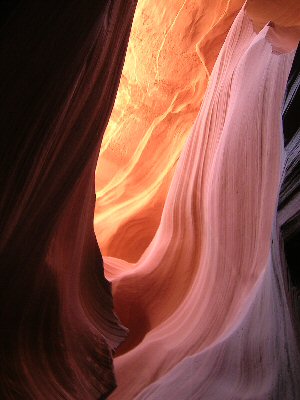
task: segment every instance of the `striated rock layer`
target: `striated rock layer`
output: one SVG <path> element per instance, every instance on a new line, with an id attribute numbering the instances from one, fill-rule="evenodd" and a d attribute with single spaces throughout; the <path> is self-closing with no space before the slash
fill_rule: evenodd
<path id="1" fill-rule="evenodd" d="M 105 256 L 117 257 L 130 262 L 136 262 L 150 243 L 158 227 L 165 200 L 175 168 L 185 142 L 197 115 L 207 84 L 208 79 L 220 49 L 232 22 L 245 0 L 139 0 L 117 98 L 105 135 L 96 172 L 96 189 L 97 197 L 95 213 L 95 232 L 102 251 Z M 286 27 L 298 34 L 294 27 L 300 25 L 300 3 L 296 0 L 249 0 L 247 7 L 257 29 L 261 29 L 264 24 L 271 20 L 281 27 Z"/>
<path id="2" fill-rule="evenodd" d="M 1 100 L 0 177 L 1 181 L 0 218 L 1 229 L 0 252 L 0 399 L 20 400 L 95 399 L 110 393 L 115 386 L 111 353 L 126 334 L 113 312 L 110 284 L 104 279 L 101 256 L 93 231 L 93 217 L 95 200 L 94 173 L 102 136 L 111 112 L 119 81 L 136 1 L 107 0 L 87 2 L 77 0 L 70 2 L 13 2 L 7 5 L 7 13 L 1 18 Z"/>
<path id="3" fill-rule="evenodd" d="M 207 82 L 217 56 L 235 16 L 244 0 L 139 0 L 134 20 L 128 49 L 115 105 L 104 138 L 96 172 L 96 188 L 95 231 L 101 250 L 105 256 L 114 256 L 132 263 L 137 261 L 151 241 L 159 224 L 164 203 L 175 168 L 185 142 L 196 117 L 206 88 Z"/>
<path id="4" fill-rule="evenodd" d="M 153 10 L 147 1 L 141 0 L 137 15 L 142 22 L 146 47 L 153 44 L 152 63 L 138 55 L 139 30 L 133 32 L 136 42 L 128 48 L 135 65 L 125 66 L 119 96 L 102 153 L 105 162 L 97 168 L 98 200 L 95 225 L 106 254 L 117 255 L 123 259 L 105 258 L 106 273 L 113 282 L 116 307 L 131 333 L 115 359 L 119 387 L 111 399 L 267 399 L 299 399 L 299 352 L 296 339 L 297 322 L 293 314 L 299 292 L 299 277 L 295 259 L 299 226 L 299 130 L 290 120 L 299 86 L 299 69 L 292 70 L 284 110 L 285 150 L 281 130 L 281 106 L 298 33 L 299 2 L 290 15 L 289 0 L 284 3 L 286 12 L 282 13 L 282 0 L 249 1 L 248 16 L 242 8 L 232 27 L 215 65 L 200 113 L 181 155 L 170 189 L 169 184 L 187 134 L 196 113 L 215 59 L 227 30 L 241 4 L 238 0 L 199 2 L 190 0 L 158 2 Z M 6 12 L 1 18 L 2 58 L 1 111 L 0 285 L 0 398 L 6 400 L 105 399 L 115 387 L 111 355 L 126 334 L 113 311 L 110 287 L 103 274 L 102 261 L 93 230 L 94 192 L 94 173 L 103 132 L 110 115 L 119 81 L 136 1 L 113 0 L 85 2 L 24 2 L 17 0 L 3 4 Z M 141 77 L 136 66 L 141 62 L 152 74 L 152 89 L 146 73 Z M 164 35 L 151 37 L 153 21 Z M 290 265 L 291 280 L 286 275 L 286 261 Z M 141 124 L 134 129 L 133 119 Z"/>
<path id="5" fill-rule="evenodd" d="M 137 263 L 132 264 L 109 257 L 105 258 L 106 273 L 112 281 L 115 304 L 122 321 L 130 330 L 129 337 L 122 347 L 115 361 L 118 387 L 110 399 L 178 399 L 182 400 L 215 399 L 280 399 L 297 400 L 300 396 L 300 360 L 291 305 L 286 295 L 285 261 L 283 257 L 280 228 L 288 220 L 288 211 L 284 212 L 278 221 L 276 214 L 280 184 L 286 172 L 290 170 L 298 150 L 288 152 L 287 164 L 285 163 L 281 120 L 282 104 L 288 77 L 295 53 L 296 41 L 290 32 L 268 23 L 261 27 L 259 22 L 254 24 L 242 7 L 231 28 L 214 67 L 201 109 L 181 155 L 165 202 L 160 224 L 153 240 Z M 298 148 L 297 135 L 290 146 Z"/>

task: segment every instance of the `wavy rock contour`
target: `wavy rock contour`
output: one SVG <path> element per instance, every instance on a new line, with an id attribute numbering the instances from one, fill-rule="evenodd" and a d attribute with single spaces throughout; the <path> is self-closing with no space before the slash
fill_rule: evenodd
<path id="1" fill-rule="evenodd" d="M 77 0 L 70 2 L 17 2 L 7 5 L 7 16 L 1 28 L 2 55 L 1 60 L 1 144 L 0 170 L 1 184 L 0 216 L 1 228 L 0 255 L 0 321 L 0 398 L 4 400 L 56 400 L 95 399 L 109 394 L 115 386 L 111 353 L 125 336 L 125 331 L 114 314 L 110 286 L 104 277 L 101 255 L 94 235 L 93 220 L 95 199 L 94 174 L 102 136 L 111 112 L 118 85 L 128 40 L 135 3 L 115 0 L 85 2 Z"/>
<path id="2" fill-rule="evenodd" d="M 107 257 L 104 262 L 112 280 L 116 308 L 122 320 L 130 330 L 129 337 L 115 361 L 118 387 L 110 399 L 221 399 L 297 399 L 300 395 L 299 375 L 300 371 L 300 359 L 291 310 L 287 301 L 280 248 L 280 235 L 276 212 L 281 178 L 284 174 L 284 155 L 281 115 L 283 98 L 294 55 L 295 42 L 278 33 L 278 29 L 271 22 L 258 29 L 242 8 L 228 35 L 216 62 L 200 112 L 182 153 L 166 199 L 160 224 L 153 240 L 135 267 L 123 261 Z"/>

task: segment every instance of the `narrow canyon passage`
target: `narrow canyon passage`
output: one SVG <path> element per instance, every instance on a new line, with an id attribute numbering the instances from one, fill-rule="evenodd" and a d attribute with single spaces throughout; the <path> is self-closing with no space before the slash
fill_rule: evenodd
<path id="1" fill-rule="evenodd" d="M 0 101 L 0 399 L 7 400 L 298 400 L 300 396 L 300 287 L 299 268 L 300 228 L 300 46 L 300 3 L 296 0 L 224 0 L 74 0 L 70 2 L 13 0 L 0 3 L 1 76 Z"/>

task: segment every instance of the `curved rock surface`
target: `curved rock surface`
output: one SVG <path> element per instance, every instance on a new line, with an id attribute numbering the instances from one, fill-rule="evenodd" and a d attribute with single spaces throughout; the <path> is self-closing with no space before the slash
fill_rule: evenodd
<path id="1" fill-rule="evenodd" d="M 246 13 L 240 0 L 158 0 L 152 8 L 150 0 L 140 0 L 118 95 L 96 172 L 97 198 L 95 230 L 104 252 L 105 274 L 112 281 L 116 310 L 130 331 L 127 340 L 120 346 L 114 362 L 119 387 L 109 398 L 124 400 L 258 399 L 298 400 L 300 396 L 299 322 L 296 311 L 299 304 L 300 282 L 297 258 L 300 230 L 299 181 L 300 144 L 297 100 L 299 96 L 299 47 L 289 76 L 299 35 L 300 2 L 289 0 L 249 0 Z M 116 386 L 111 357 L 127 333 L 114 312 L 110 284 L 104 277 L 102 260 L 93 228 L 95 197 L 95 170 L 103 133 L 112 110 L 120 77 L 136 2 L 122 0 L 55 2 L 24 2 L 16 0 L 0 5 L 5 11 L 1 16 L 1 95 L 0 220 L 1 228 L 0 251 L 0 398 L 4 400 L 90 400 L 107 398 Z M 226 34 L 234 18 L 234 22 L 223 45 Z M 284 137 L 281 116 L 283 110 Z"/>
<path id="2" fill-rule="evenodd" d="M 1 189 L 0 210 L 1 235 L 0 246 L 0 398 L 4 400 L 56 400 L 95 399 L 110 393 L 115 386 L 111 353 L 125 336 L 125 331 L 114 314 L 110 283 L 104 278 L 102 260 L 94 233 L 93 222 L 95 200 L 94 173 L 103 133 L 110 115 L 117 89 L 125 55 L 135 4 L 118 0 L 90 1 L 75 0 L 71 2 L 48 1 L 11 2 L 1 20 L 1 90 L 0 185 Z"/>
<path id="3" fill-rule="evenodd" d="M 109 257 L 105 258 L 106 273 L 112 281 L 116 310 L 130 331 L 128 339 L 121 347 L 115 362 L 118 386 L 110 399 L 217 399 L 283 399 L 296 400 L 300 395 L 300 359 L 294 323 L 293 310 L 290 306 L 286 288 L 285 263 L 282 258 L 280 226 L 276 214 L 281 179 L 285 170 L 281 115 L 283 98 L 297 43 L 290 31 L 267 21 L 262 28 L 241 9 L 227 37 L 214 67 L 201 109 L 181 155 L 166 199 L 159 227 L 150 245 L 135 265 Z"/>
<path id="4" fill-rule="evenodd" d="M 243 0 L 200 0 L 139 0 L 137 8 L 127 54 L 116 101 L 104 138 L 96 172 L 96 187 L 95 232 L 103 255 L 116 257 L 131 262 L 136 262 L 150 243 L 159 225 L 163 207 L 175 167 L 198 112 L 212 68 L 232 22 L 236 14 L 242 5 Z"/>
<path id="5" fill-rule="evenodd" d="M 229 29 L 244 0 L 139 0 L 117 98 L 105 135 L 96 172 L 96 189 L 97 197 L 95 215 L 95 232 L 102 251 L 105 256 L 112 256 L 131 262 L 136 262 L 150 243 L 158 227 L 165 200 L 176 165 L 188 135 L 196 118 L 215 61 Z M 292 0 L 248 0 L 248 10 L 258 29 L 270 20 L 280 26 L 294 31 L 299 40 L 299 21 L 300 9 L 299 2 Z"/>

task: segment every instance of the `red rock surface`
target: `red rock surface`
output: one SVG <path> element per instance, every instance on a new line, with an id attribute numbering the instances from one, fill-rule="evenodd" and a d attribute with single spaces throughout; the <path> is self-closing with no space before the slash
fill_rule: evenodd
<path id="1" fill-rule="evenodd" d="M 85 1 L 77 0 L 70 2 L 20 2 L 13 7 L 1 29 L 1 86 L 0 185 L 1 189 L 0 212 L 1 233 L 0 246 L 0 400 L 56 400 L 95 399 L 110 393 L 115 386 L 112 362 L 112 352 L 126 334 L 114 313 L 110 285 L 104 277 L 101 256 L 93 230 L 93 219 L 95 199 L 94 173 L 103 133 L 110 115 L 117 89 L 125 55 L 135 4 L 121 1 L 90 1 L 88 7 Z"/>
<path id="2" fill-rule="evenodd" d="M 281 112 L 286 83 L 299 33 L 299 1 L 248 1 L 247 14 L 241 10 L 212 69 L 230 25 L 242 5 L 240 1 L 222 0 L 140 1 L 116 103 L 104 141 L 96 174 L 97 204 L 94 218 L 95 192 L 95 170 L 103 134 L 112 110 L 123 64 L 136 2 L 122 0 L 55 2 L 20 2 L 16 0 L 4 3 L 8 13 L 1 17 L 1 108 L 0 207 L 1 238 L 0 243 L 0 398 L 4 400 L 89 400 L 106 398 L 116 386 L 111 356 L 127 332 L 114 313 L 110 284 L 104 277 L 102 258 L 94 234 L 93 221 L 100 246 L 104 253 L 105 273 L 113 283 L 116 310 L 130 330 L 128 338 L 120 348 L 114 362 L 119 386 L 110 399 L 131 400 L 254 399 L 299 400 L 300 358 L 280 230 L 284 223 L 284 236 L 289 234 L 289 222 L 299 211 L 299 195 L 289 203 L 300 148 L 299 134 L 291 133 L 290 143 L 284 151 L 281 127 Z M 281 192 L 281 212 L 276 216 L 280 179 L 289 176 Z M 209 76 L 208 91 L 203 99 Z"/>

